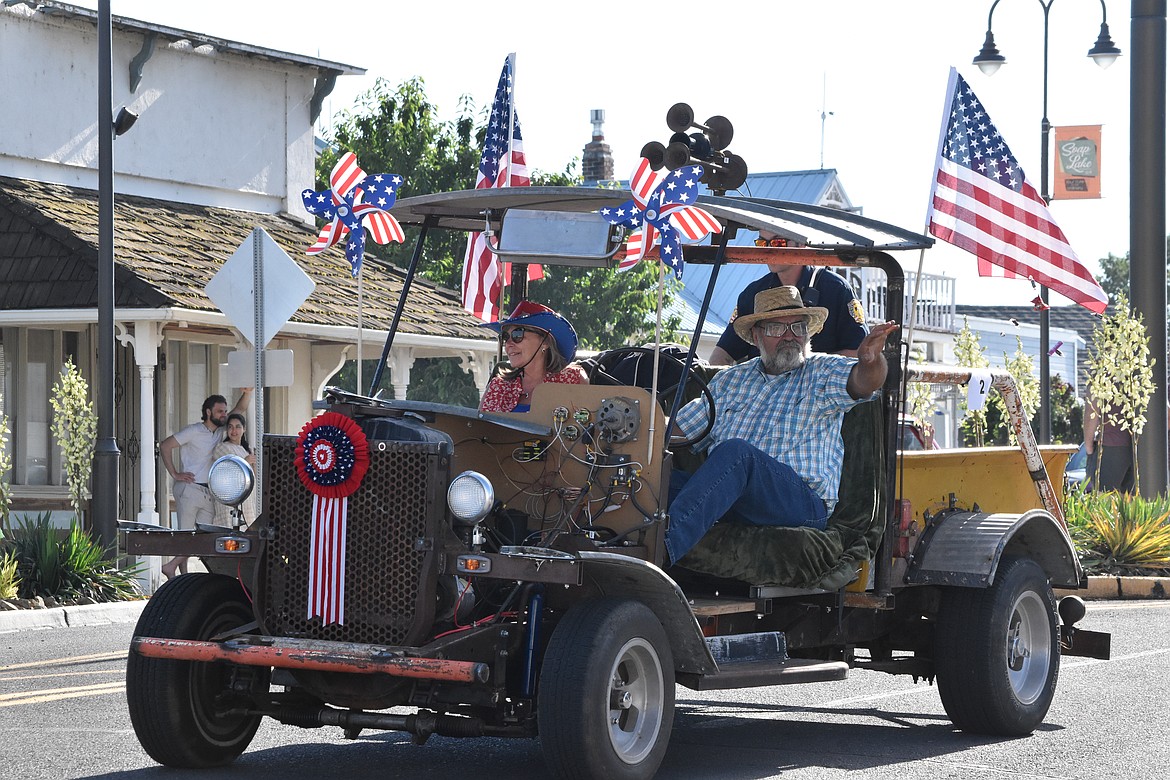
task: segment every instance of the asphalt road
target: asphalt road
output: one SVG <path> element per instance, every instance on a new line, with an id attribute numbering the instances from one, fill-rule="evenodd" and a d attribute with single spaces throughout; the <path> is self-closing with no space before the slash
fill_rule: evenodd
<path id="1" fill-rule="evenodd" d="M 659 778 L 704 779 L 825 778 L 924 780 L 1001 778 L 1154 779 L 1170 777 L 1170 602 L 1093 602 L 1082 626 L 1113 633 L 1113 660 L 1105 662 L 1074 658 L 1064 660 L 1056 699 L 1045 723 L 1031 737 L 1015 740 L 969 736 L 951 729 L 933 686 L 877 673 L 855 672 L 842 682 L 699 694 L 680 687 L 673 739 Z M 534 780 L 547 777 L 537 740 L 460 740 L 437 737 L 418 747 L 404 734 L 369 732 L 350 742 L 335 728 L 304 730 L 265 721 L 251 747 L 234 765 L 220 770 L 179 772 L 157 767 L 141 749 L 130 726 L 123 686 L 125 655 L 133 624 L 0 633 L 0 776 L 15 778 L 249 778 L 402 778 Z"/>

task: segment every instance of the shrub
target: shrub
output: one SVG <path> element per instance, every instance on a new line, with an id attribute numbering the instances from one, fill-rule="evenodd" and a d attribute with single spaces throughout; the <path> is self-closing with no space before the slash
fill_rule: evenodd
<path id="1" fill-rule="evenodd" d="M 32 520 L 19 521 L 8 544 L 16 560 L 19 579 L 18 596 L 22 598 L 47 597 L 66 602 L 87 598 L 100 602 L 128 600 L 140 597 L 140 592 L 135 578 L 139 567 L 118 568 L 104 559 L 104 550 L 74 518 L 67 533 L 62 536 L 51 526 L 49 514 L 45 513 Z"/>
<path id="2" fill-rule="evenodd" d="M 89 399 L 89 389 L 86 382 L 72 362 L 68 361 L 52 391 L 50 401 L 53 411 L 51 429 L 62 451 L 62 459 L 74 511 L 80 518 L 93 466 L 97 426 L 97 416 L 93 404 Z"/>
<path id="3" fill-rule="evenodd" d="M 17 597 L 20 580 L 17 574 L 18 561 L 15 555 L 6 551 L 0 558 L 0 599 L 12 599 Z"/>
<path id="4" fill-rule="evenodd" d="M 1170 571 L 1170 500 L 1163 496 L 1147 499 L 1136 495 L 1113 492 L 1085 492 L 1079 489 L 1070 492 L 1065 501 L 1066 518 L 1084 568 L 1090 574 L 1158 574 Z"/>

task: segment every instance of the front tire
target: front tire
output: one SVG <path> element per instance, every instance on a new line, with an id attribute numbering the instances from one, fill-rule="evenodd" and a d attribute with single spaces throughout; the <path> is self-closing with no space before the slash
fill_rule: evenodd
<path id="1" fill-rule="evenodd" d="M 675 698 L 673 657 L 665 632 L 656 615 L 645 604 L 630 600 L 602 599 L 584 602 L 571 608 L 554 630 L 542 664 L 537 701 L 538 727 L 545 757 L 556 777 L 568 780 L 643 780 L 654 776 L 664 756 L 672 728 Z"/>
<path id="2" fill-rule="evenodd" d="M 222 714 L 227 702 L 236 695 L 229 686 L 233 683 L 257 694 L 268 690 L 269 670 L 258 667 L 241 667 L 219 662 L 207 663 L 148 658 L 132 651 L 128 657 L 126 690 L 132 724 L 142 746 L 157 763 L 180 768 L 197 768 L 227 765 L 248 747 L 262 718 L 257 715 Z M 135 636 L 205 640 L 252 622 L 253 612 L 241 585 L 231 578 L 213 574 L 186 574 L 166 584 L 150 599 L 136 626 Z"/>
<path id="3" fill-rule="evenodd" d="M 1044 720 L 1054 696 L 1059 668 L 1059 639 L 1054 596 L 1043 569 L 1032 559 L 1004 559 L 997 572 L 994 584 L 988 589 L 949 588 L 944 592 L 935 634 L 935 664 L 940 696 L 948 716 L 956 726 L 966 732 L 1002 736 L 1027 736 Z"/>

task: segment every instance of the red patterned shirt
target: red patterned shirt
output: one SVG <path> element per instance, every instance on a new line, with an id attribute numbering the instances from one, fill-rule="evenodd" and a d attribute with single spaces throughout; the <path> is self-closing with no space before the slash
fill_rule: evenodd
<path id="1" fill-rule="evenodd" d="M 512 412 L 520 403 L 523 391 L 521 379 L 506 380 L 497 375 L 490 380 L 481 402 L 480 410 L 487 412 Z M 569 384 L 587 384 L 587 377 L 583 368 L 575 364 L 571 364 L 558 373 L 545 373 L 543 382 Z"/>

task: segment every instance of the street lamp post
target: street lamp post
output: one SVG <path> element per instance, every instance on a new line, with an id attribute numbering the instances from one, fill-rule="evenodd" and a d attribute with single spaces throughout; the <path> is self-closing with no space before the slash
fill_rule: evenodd
<path id="1" fill-rule="evenodd" d="M 114 371 L 114 237 L 112 143 L 115 133 L 115 125 L 112 114 L 112 22 L 109 0 L 100 0 L 98 7 L 98 112 L 97 126 L 98 146 L 98 335 L 97 438 L 95 443 L 93 504 L 93 524 L 98 540 L 109 556 L 115 555 L 119 482 L 118 477 L 119 451 L 114 433 Z"/>
<path id="2" fill-rule="evenodd" d="M 1040 290 L 1040 329 L 1039 366 L 1040 380 L 1039 443 L 1051 443 L 1051 420 L 1048 287 L 1041 285 Z M 1043 63 L 1040 174 L 1040 194 L 1046 205 L 1051 200 L 1049 188 L 1049 152 L 1051 125 L 1048 118 L 1049 32 L 1049 15 L 1055 0 L 1038 0 L 1043 12 Z M 992 28 L 992 17 L 1000 0 L 994 0 L 989 11 L 987 29 L 983 46 L 973 61 L 985 75 L 993 75 L 1007 61 L 996 48 Z M 1100 0 L 1102 15 L 1099 36 L 1087 55 L 1103 68 L 1107 68 L 1122 54 L 1111 39 L 1106 19 L 1105 0 Z"/>

